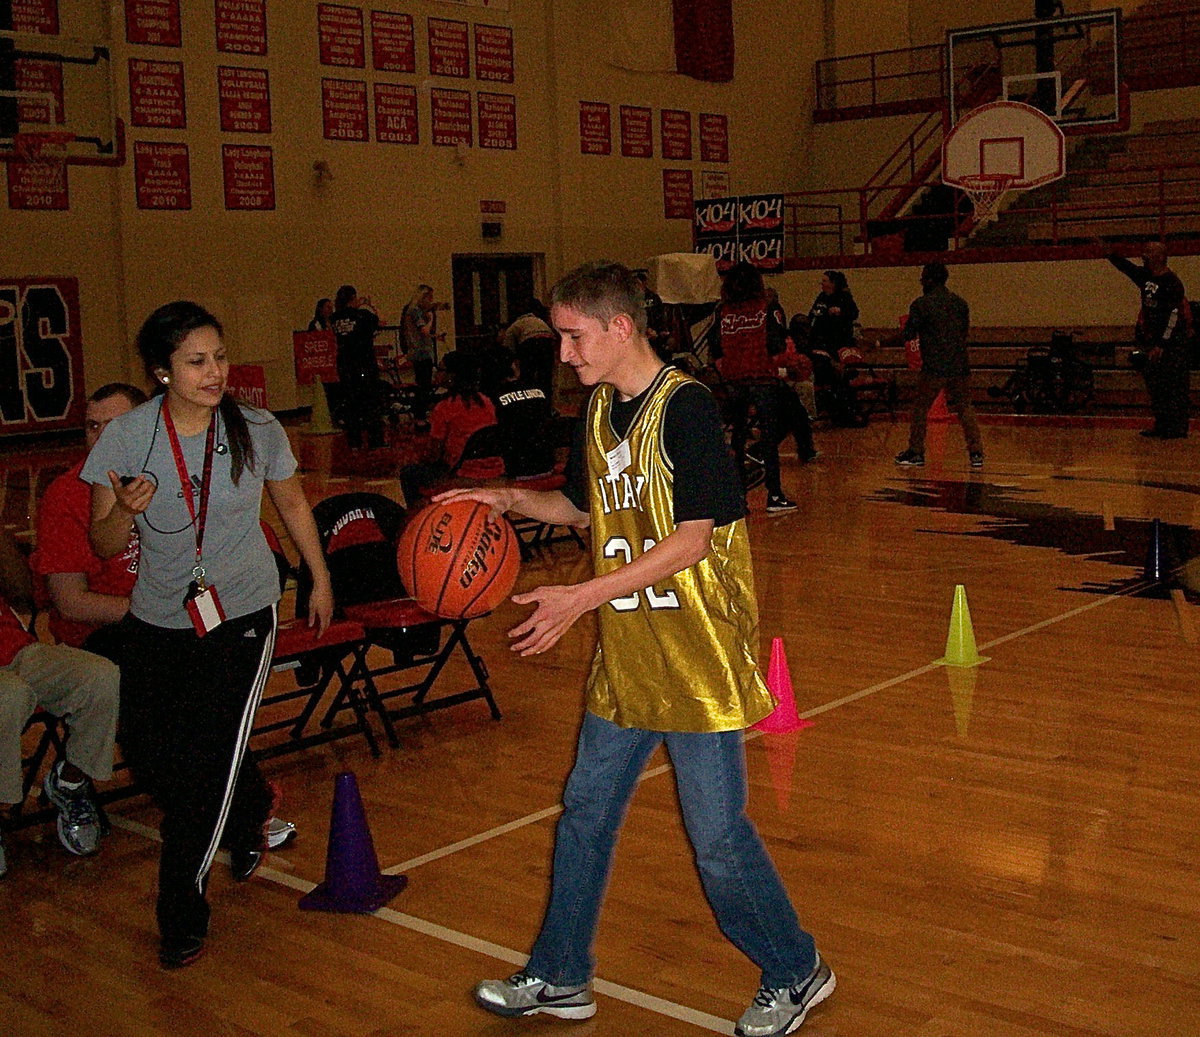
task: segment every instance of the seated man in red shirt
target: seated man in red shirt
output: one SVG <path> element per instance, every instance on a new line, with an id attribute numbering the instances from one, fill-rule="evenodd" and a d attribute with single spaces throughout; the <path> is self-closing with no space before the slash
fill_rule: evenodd
<path id="1" fill-rule="evenodd" d="M 111 777 L 119 698 L 119 671 L 111 661 L 69 646 L 42 644 L 25 630 L 8 601 L 25 607 L 33 602 L 30 574 L 9 533 L 0 534 L 0 804 L 16 804 L 22 799 L 22 735 L 25 724 L 38 706 L 66 719 L 70 733 L 65 754 L 47 773 L 43 790 L 58 811 L 57 832 L 65 849 L 83 857 L 99 849 L 100 827 L 98 812 L 89 792 L 88 779 L 105 780 Z M 0 878 L 8 871 L 5 847 L 0 833 Z"/>
<path id="2" fill-rule="evenodd" d="M 44 580 L 50 601 L 49 629 L 57 641 L 93 652 L 119 665 L 121 648 L 118 623 L 129 609 L 129 598 L 137 578 L 139 547 L 137 529 L 131 524 L 127 549 L 110 559 L 102 559 L 93 551 L 89 537 L 91 517 L 91 487 L 79 478 L 83 459 L 49 485 L 39 507 L 37 546 L 30 563 L 35 574 Z M 144 391 L 126 383 L 110 383 L 95 391 L 89 398 L 85 415 L 85 441 L 89 452 L 108 423 L 147 400 Z M 272 817 L 268 824 L 267 847 L 274 850 L 291 840 L 297 831 L 293 823 Z"/>

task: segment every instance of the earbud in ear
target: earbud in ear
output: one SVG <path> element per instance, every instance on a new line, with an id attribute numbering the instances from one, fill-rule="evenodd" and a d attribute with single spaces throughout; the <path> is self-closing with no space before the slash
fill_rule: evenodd
<path id="1" fill-rule="evenodd" d="M 161 376 L 161 381 L 164 385 L 169 384 L 170 378 L 166 375 Z"/>

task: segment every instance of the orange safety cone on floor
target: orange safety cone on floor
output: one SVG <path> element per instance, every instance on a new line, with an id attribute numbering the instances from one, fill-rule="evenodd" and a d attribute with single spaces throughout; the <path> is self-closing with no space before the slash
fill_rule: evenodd
<path id="1" fill-rule="evenodd" d="M 979 655 L 974 634 L 964 585 L 956 585 L 950 624 L 946 645 L 945 655 L 935 662 L 942 665 L 964 667 L 976 666 L 989 660 Z"/>
<path id="2" fill-rule="evenodd" d="M 946 403 L 945 392 L 941 391 L 936 398 L 928 413 L 927 420 L 931 422 L 949 422 L 953 416 L 949 411 Z"/>
<path id="3" fill-rule="evenodd" d="M 299 900 L 300 909 L 355 913 L 370 913 L 381 908 L 408 884 L 405 876 L 383 875 L 380 870 L 355 777 L 352 772 L 343 772 L 336 777 L 324 881 Z"/>
<path id="4" fill-rule="evenodd" d="M 776 636 L 772 642 L 772 648 L 767 677 L 767 686 L 776 700 L 776 709 L 769 715 L 752 726 L 763 733 L 780 733 L 799 730 L 811 726 L 813 722 L 799 718 L 796 708 L 793 688 L 782 639 Z"/>

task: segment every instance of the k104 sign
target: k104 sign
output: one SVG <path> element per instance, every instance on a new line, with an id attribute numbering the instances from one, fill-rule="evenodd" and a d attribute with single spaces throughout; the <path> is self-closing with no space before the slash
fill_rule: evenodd
<path id="1" fill-rule="evenodd" d="M 784 200 L 782 194 L 768 194 L 709 199 L 695 202 L 694 235 L 694 252 L 713 254 L 719 271 L 724 272 L 736 263 L 744 260 L 762 271 L 782 271 L 784 264 Z"/>
<path id="2" fill-rule="evenodd" d="M 40 278 L 0 278 L 0 435 L 19 434 L 82 426 L 85 406 L 84 379 L 78 284 L 75 278 L 48 277 Z"/>

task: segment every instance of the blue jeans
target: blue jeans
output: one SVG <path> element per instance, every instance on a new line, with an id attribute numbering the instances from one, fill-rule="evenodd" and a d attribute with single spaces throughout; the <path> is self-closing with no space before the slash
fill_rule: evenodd
<path id="1" fill-rule="evenodd" d="M 815 963 L 814 939 L 801 928 L 781 881 L 745 810 L 747 792 L 742 732 L 674 733 L 621 728 L 588 712 L 580 732 L 576 761 L 563 795 L 564 811 L 557 828 L 550 903 L 526 970 L 555 987 L 586 984 L 594 969 L 592 947 L 616 838 L 638 778 L 655 748 L 664 741 L 672 762 L 685 825 L 707 899 L 723 934 L 762 970 L 762 984 L 777 988 L 791 985 L 809 974 Z"/>

